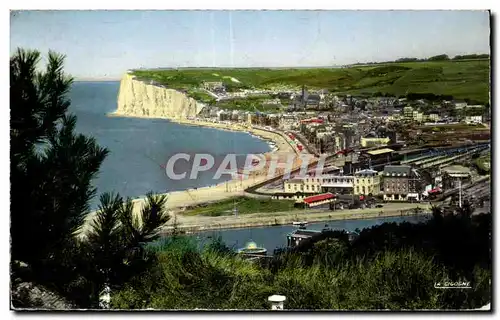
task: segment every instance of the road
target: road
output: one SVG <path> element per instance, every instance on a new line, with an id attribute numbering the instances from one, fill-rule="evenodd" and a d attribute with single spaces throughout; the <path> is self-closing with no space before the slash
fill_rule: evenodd
<path id="1" fill-rule="evenodd" d="M 292 132 L 295 136 L 309 153 L 315 155 L 315 156 L 319 156 L 319 154 L 315 146 L 306 139 L 301 133 L 297 131 L 294 131 Z"/>
<path id="2" fill-rule="evenodd" d="M 201 89 L 203 90 L 207 93 L 212 96 L 216 99 L 218 100 L 222 97 L 220 97 L 216 94 L 206 89 Z"/>

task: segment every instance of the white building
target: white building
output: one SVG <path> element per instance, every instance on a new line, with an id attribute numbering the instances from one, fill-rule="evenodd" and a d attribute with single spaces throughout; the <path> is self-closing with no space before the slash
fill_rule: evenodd
<path id="1" fill-rule="evenodd" d="M 436 122 L 440 120 L 440 118 L 438 114 L 432 113 L 434 114 L 430 114 L 428 117 L 429 120 L 435 122 Z"/>
<path id="2" fill-rule="evenodd" d="M 316 177 L 306 177 L 304 178 L 297 178 L 286 180 L 284 183 L 284 187 L 285 193 L 297 194 L 296 193 L 310 194 L 321 193 L 321 179 Z"/>
<path id="3" fill-rule="evenodd" d="M 355 177 L 354 176 L 334 175 L 324 175 L 323 182 L 321 186 L 322 190 L 327 192 L 338 193 L 353 193 Z"/>
<path id="4" fill-rule="evenodd" d="M 482 116 L 466 116 L 465 121 L 465 122 L 469 124 L 474 123 L 482 123 Z"/>
<path id="5" fill-rule="evenodd" d="M 347 176 L 335 174 L 325 174 L 318 176 L 297 177 L 284 181 L 284 193 L 295 194 L 300 193 L 306 195 L 315 194 L 325 192 L 325 190 L 331 190 L 334 192 L 338 192 L 342 193 L 348 191 L 352 192 L 354 185 L 354 176 Z"/>

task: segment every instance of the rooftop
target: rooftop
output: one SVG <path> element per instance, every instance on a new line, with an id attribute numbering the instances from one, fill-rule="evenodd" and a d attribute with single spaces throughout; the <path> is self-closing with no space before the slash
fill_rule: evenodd
<path id="1" fill-rule="evenodd" d="M 303 181 L 303 179 L 293 178 L 295 179 L 290 179 L 285 181 L 285 183 L 302 183 Z"/>
<path id="2" fill-rule="evenodd" d="M 375 132 L 374 131 L 370 131 L 366 136 L 361 138 L 363 140 L 369 141 L 386 140 L 390 138 L 384 137 L 377 137 Z"/>
<path id="3" fill-rule="evenodd" d="M 400 176 L 409 176 L 411 172 L 411 168 L 410 166 L 400 165 L 386 165 L 384 168 L 384 175 L 389 176 L 389 175 Z"/>
<path id="4" fill-rule="evenodd" d="M 466 167 L 458 165 L 453 165 L 451 166 L 447 166 L 441 170 L 447 173 L 470 173 L 470 169 Z"/>
<path id="5" fill-rule="evenodd" d="M 304 200 L 303 201 L 308 204 L 320 201 L 331 199 L 335 197 L 335 195 L 331 193 L 324 193 L 326 194 L 321 194 L 308 197 L 304 198 Z"/>
<path id="6" fill-rule="evenodd" d="M 376 155 L 383 154 L 387 153 L 394 152 L 394 150 L 388 148 L 384 148 L 382 149 L 374 150 L 366 152 L 370 155 Z"/>
<path id="7" fill-rule="evenodd" d="M 357 176 L 370 175 L 377 175 L 378 172 L 375 170 L 367 169 L 363 169 L 365 170 L 361 170 L 357 172 L 355 172 L 356 177 Z"/>
<path id="8" fill-rule="evenodd" d="M 308 238 L 313 236 L 319 233 L 321 233 L 321 231 L 315 230 L 309 230 L 299 229 L 290 233 L 289 236 L 292 236 L 296 238 Z"/>
<path id="9" fill-rule="evenodd" d="M 321 99 L 320 95 L 316 94 L 311 94 L 307 96 L 307 99 L 310 100 L 321 100 Z"/>

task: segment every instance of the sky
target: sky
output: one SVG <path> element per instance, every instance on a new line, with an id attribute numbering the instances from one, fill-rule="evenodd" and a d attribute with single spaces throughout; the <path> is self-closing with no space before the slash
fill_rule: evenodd
<path id="1" fill-rule="evenodd" d="M 335 66 L 360 62 L 388 61 L 404 57 L 423 58 L 444 53 L 450 56 L 474 53 L 489 53 L 489 14 L 485 11 L 232 11 L 13 11 L 11 15 L 10 50 L 11 54 L 19 47 L 36 49 L 46 54 L 49 49 L 66 55 L 65 71 L 78 79 L 118 79 L 127 69 L 166 67 L 280 67 Z"/>

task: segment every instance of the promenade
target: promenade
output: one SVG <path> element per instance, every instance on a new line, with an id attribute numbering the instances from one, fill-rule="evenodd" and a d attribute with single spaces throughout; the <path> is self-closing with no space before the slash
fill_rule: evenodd
<path id="1" fill-rule="evenodd" d="M 371 219 L 381 217 L 410 216 L 408 215 L 428 214 L 431 208 L 429 204 L 425 203 L 390 203 L 381 208 L 356 209 L 334 210 L 322 210 L 312 209 L 300 211 L 273 212 L 257 213 L 252 214 L 211 217 L 207 216 L 186 216 L 178 214 L 165 225 L 163 232 L 168 233 L 173 230 L 175 223 L 177 229 L 188 233 L 211 230 L 254 227 L 292 224 L 293 221 L 308 221 L 309 223 L 326 221 L 339 220 Z M 419 207 L 420 212 L 415 211 Z"/>

